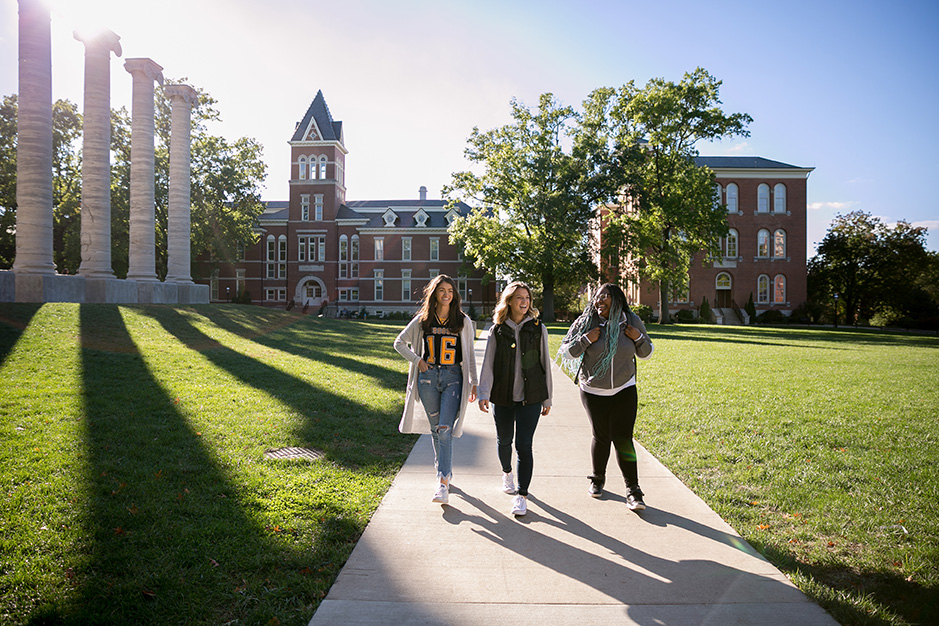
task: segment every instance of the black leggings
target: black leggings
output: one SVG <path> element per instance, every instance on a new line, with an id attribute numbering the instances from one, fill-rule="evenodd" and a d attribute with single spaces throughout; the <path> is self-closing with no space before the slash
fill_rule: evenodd
<path id="1" fill-rule="evenodd" d="M 611 396 L 600 396 L 581 391 L 581 399 L 591 421 L 593 434 L 591 449 L 594 478 L 604 479 L 609 458 L 611 442 L 617 453 L 616 458 L 622 473 L 629 488 L 638 488 L 637 458 L 633 438 L 633 431 L 637 415 L 638 397 L 636 386 L 632 385 Z"/>

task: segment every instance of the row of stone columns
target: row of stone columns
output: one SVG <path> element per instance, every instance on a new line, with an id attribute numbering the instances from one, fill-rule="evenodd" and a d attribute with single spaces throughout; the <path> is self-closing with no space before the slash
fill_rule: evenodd
<path id="1" fill-rule="evenodd" d="M 50 13 L 41 0 L 19 0 L 19 83 L 16 258 L 13 269 L 16 274 L 54 275 L 53 248 L 51 41 Z M 74 34 L 85 45 L 81 235 L 81 263 L 78 274 L 87 278 L 113 278 L 111 255 L 110 158 L 110 53 L 121 55 L 120 37 L 110 31 L 93 35 Z M 154 139 L 154 82 L 163 83 L 162 67 L 147 58 L 126 59 L 124 66 L 133 78 L 131 153 L 129 279 L 144 283 L 157 281 L 155 258 Z M 191 109 L 197 99 L 197 92 L 186 84 L 165 87 L 172 104 L 168 222 L 168 282 L 190 284 L 190 185 Z"/>

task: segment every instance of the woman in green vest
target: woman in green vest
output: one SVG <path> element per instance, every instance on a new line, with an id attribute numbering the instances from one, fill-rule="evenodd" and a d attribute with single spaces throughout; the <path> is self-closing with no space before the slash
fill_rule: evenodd
<path id="1" fill-rule="evenodd" d="M 508 285 L 503 291 L 493 317 L 494 324 L 489 333 L 478 387 L 478 403 L 481 410 L 487 413 L 491 402 L 496 427 L 498 456 L 503 472 L 502 488 L 506 493 L 515 494 L 511 514 L 521 516 L 527 513 L 528 490 L 533 472 L 533 438 L 540 416 L 548 414 L 551 406 L 552 386 L 547 330 L 538 318 L 538 311 L 531 306 L 531 288 L 523 282 L 517 281 Z M 512 468 L 512 451 L 513 437 L 517 456 L 517 490 Z"/>

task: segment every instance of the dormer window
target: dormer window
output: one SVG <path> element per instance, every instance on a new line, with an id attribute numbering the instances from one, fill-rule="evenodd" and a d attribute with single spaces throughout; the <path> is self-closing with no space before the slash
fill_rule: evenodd
<path id="1" fill-rule="evenodd" d="M 395 223 L 398 218 L 397 214 L 393 210 L 389 208 L 383 215 L 384 222 L 385 227 L 394 227 Z"/>
<path id="2" fill-rule="evenodd" d="M 425 227 L 428 225 L 426 223 L 429 218 L 429 216 L 423 209 L 419 209 L 414 215 L 415 227 Z"/>
<path id="3" fill-rule="evenodd" d="M 452 225 L 454 220 L 460 217 L 459 211 L 454 208 L 447 213 L 445 217 L 448 226 Z"/>

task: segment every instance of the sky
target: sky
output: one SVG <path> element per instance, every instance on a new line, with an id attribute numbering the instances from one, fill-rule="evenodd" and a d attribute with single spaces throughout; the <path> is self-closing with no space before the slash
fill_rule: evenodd
<path id="1" fill-rule="evenodd" d="M 808 245 L 811 256 L 835 216 L 860 209 L 891 225 L 900 219 L 928 229 L 927 248 L 939 251 L 939 196 L 930 189 L 939 179 L 939 125 L 935 113 L 939 96 L 939 4 L 933 0 L 866 1 L 826 0 L 775 2 L 732 1 L 534 0 L 173 0 L 47 0 L 52 12 L 53 97 L 83 105 L 83 46 L 71 36 L 75 28 L 106 27 L 121 36 L 122 58 L 111 57 L 111 103 L 131 109 L 131 77 L 123 68 L 124 58 L 147 57 L 161 65 L 166 78 L 182 79 L 214 96 L 223 121 L 209 130 L 226 138 L 251 137 L 263 144 L 268 173 L 262 192 L 263 200 L 287 200 L 290 156 L 288 139 L 320 89 L 335 120 L 342 121 L 347 149 L 346 178 L 348 200 L 417 199 L 420 186 L 427 186 L 429 198 L 439 198 L 452 173 L 470 168 L 463 151 L 474 126 L 484 131 L 510 123 L 512 98 L 534 109 L 545 91 L 577 109 L 592 90 L 660 78 L 676 82 L 699 66 L 723 82 L 720 93 L 724 112 L 751 114 L 750 136 L 697 146 L 702 155 L 749 155 L 814 169 L 808 180 Z M 17 1 L 0 0 L 0 96 L 17 93 Z"/>

